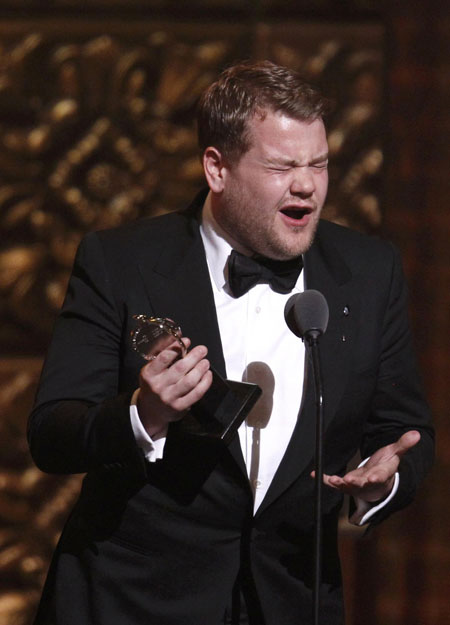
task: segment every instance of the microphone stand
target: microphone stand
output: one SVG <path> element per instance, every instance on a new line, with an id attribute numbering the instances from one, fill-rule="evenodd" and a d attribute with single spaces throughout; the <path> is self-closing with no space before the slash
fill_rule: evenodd
<path id="1" fill-rule="evenodd" d="M 313 599 L 313 621 L 314 625 L 320 625 L 319 617 L 320 613 L 320 594 L 322 567 L 322 500 L 323 466 L 323 390 L 319 349 L 319 339 L 323 332 L 314 329 L 306 332 L 304 338 L 312 360 L 316 405 L 315 457 L 315 506 L 314 510 L 315 516 L 314 557 L 314 576 Z"/>

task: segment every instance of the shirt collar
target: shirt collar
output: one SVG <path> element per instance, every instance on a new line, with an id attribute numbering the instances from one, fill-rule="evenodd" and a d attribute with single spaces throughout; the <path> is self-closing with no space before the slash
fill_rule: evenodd
<path id="1" fill-rule="evenodd" d="M 240 246 L 222 229 L 215 219 L 212 212 L 210 193 L 206 197 L 203 208 L 201 218 L 200 231 L 204 246 L 208 265 L 212 279 L 217 290 L 222 291 L 227 284 L 228 278 L 228 273 L 227 262 L 232 249 L 239 249 Z"/>

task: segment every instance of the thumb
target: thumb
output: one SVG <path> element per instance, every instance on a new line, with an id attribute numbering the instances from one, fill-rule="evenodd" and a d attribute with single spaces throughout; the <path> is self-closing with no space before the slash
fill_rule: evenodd
<path id="1" fill-rule="evenodd" d="M 418 443 L 421 437 L 419 432 L 415 430 L 411 430 L 402 435 L 394 445 L 394 453 L 400 457 L 401 457 L 410 449 Z"/>

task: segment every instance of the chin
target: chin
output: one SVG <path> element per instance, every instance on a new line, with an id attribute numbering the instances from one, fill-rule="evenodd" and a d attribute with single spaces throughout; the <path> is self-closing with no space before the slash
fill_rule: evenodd
<path id="1" fill-rule="evenodd" d="M 291 260 L 303 254 L 310 248 L 313 241 L 317 225 L 318 224 L 314 224 L 314 228 L 306 233 L 304 228 L 298 230 L 296 233 L 291 231 L 286 236 L 286 232 L 272 232 L 270 236 L 261 237 L 255 240 L 247 241 L 246 248 L 256 254 L 277 260 Z"/>
<path id="2" fill-rule="evenodd" d="M 290 250 L 292 253 L 290 257 L 292 258 L 298 256 L 307 252 L 310 248 L 314 240 L 314 239 L 318 224 L 316 221 L 313 228 L 309 232 L 301 231 L 298 239 L 290 245 Z"/>
<path id="3" fill-rule="evenodd" d="M 300 256 L 309 249 L 309 245 L 306 249 L 300 248 L 294 248 L 285 249 L 287 248 L 279 249 L 271 249 L 262 255 L 274 260 L 285 261 L 291 260 Z"/>
<path id="4" fill-rule="evenodd" d="M 302 237 L 302 239 L 297 241 L 291 245 L 280 246 L 278 250 L 278 258 L 281 260 L 290 260 L 299 256 L 307 252 L 311 245 L 313 240 L 313 236 L 309 236 L 307 237 Z"/>

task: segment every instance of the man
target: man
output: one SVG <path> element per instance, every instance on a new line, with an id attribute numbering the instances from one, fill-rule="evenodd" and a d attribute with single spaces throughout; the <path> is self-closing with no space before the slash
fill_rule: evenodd
<path id="1" fill-rule="evenodd" d="M 323 520 L 322 622 L 331 625 L 343 622 L 342 592 L 336 537 L 338 516 L 344 492 L 354 496 L 353 522 L 375 524 L 408 503 L 433 458 L 433 436 L 428 410 L 419 388 L 407 320 L 405 287 L 397 254 L 390 245 L 319 219 L 327 191 L 327 142 L 323 120 L 328 103 L 292 71 L 267 62 L 238 65 L 225 71 L 203 96 L 199 110 L 199 138 L 209 191 L 199 195 L 187 211 L 138 222 L 118 229 L 88 235 L 80 246 L 64 306 L 49 350 L 29 428 L 30 447 L 38 466 L 49 472 L 87 472 L 79 501 L 65 528 L 52 563 L 36 623 L 63 625 L 101 625 L 250 623 L 260 625 L 287 625 L 312 622 L 314 391 L 301 341 L 287 329 L 282 311 L 290 295 L 312 287 L 326 295 L 331 319 L 321 342 L 326 427 Z M 184 424 L 212 383 L 210 364 L 230 379 L 258 382 L 264 393 L 227 447 L 190 435 Z M 145 364 L 130 342 L 136 313 L 174 319 L 184 331 L 187 354 L 181 359 L 177 340 Z M 347 474 L 346 466 L 358 449 L 367 463 Z M 256 257 L 256 278 L 249 277 L 248 258 Z"/>

